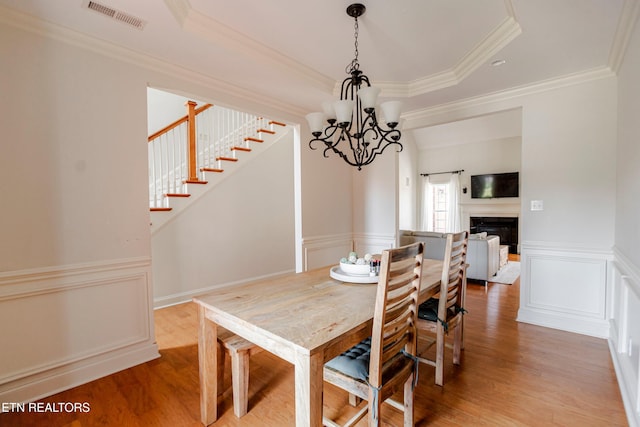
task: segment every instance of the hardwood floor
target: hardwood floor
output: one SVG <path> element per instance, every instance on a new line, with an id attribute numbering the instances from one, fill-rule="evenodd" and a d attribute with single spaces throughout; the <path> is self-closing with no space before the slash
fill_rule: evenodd
<path id="1" fill-rule="evenodd" d="M 416 392 L 416 426 L 626 426 L 627 423 L 606 340 L 593 338 L 515 322 L 519 300 L 519 280 L 513 285 L 489 284 L 487 292 L 480 284 L 469 284 L 464 349 L 460 368 L 451 364 L 451 350 L 447 350 L 444 387 L 435 386 L 433 368 L 421 364 Z M 44 399 L 43 403 L 72 402 L 88 402 L 91 410 L 86 413 L 0 413 L 0 426 L 14 427 L 25 426 L 78 427 L 103 426 L 199 426 L 199 396 L 197 358 L 196 307 L 191 303 L 156 310 L 156 334 L 162 358 L 123 371 Z M 249 414 L 240 419 L 234 417 L 230 391 L 226 392 L 220 403 L 221 417 L 214 426 L 293 426 L 294 412 L 293 367 L 270 353 L 262 352 L 251 358 Z M 325 384 L 325 415 L 343 422 L 357 409 L 348 406 L 348 396 L 342 391 Z M 381 413 L 384 426 L 402 426 L 402 414 L 385 404 Z M 358 425 L 367 425 L 364 419 Z"/>

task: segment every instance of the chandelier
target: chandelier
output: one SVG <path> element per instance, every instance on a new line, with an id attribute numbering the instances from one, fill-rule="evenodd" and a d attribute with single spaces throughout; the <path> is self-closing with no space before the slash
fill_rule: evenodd
<path id="1" fill-rule="evenodd" d="M 355 57 L 345 70 L 349 76 L 342 82 L 340 100 L 322 103 L 323 112 L 314 112 L 306 116 L 313 138 L 309 143 L 309 147 L 314 150 L 313 143 L 319 141 L 325 144 L 323 155 L 328 158 L 327 152 L 333 151 L 349 164 L 359 169 L 369 164 L 391 144 L 399 145 L 398 152 L 403 148 L 400 142 L 401 132 L 396 128 L 399 122 L 401 104 L 398 100 L 385 102 L 379 105 L 387 129 L 380 126 L 376 112 L 376 101 L 381 89 L 370 86 L 369 78 L 359 69 L 358 56 L 358 17 L 362 16 L 366 9 L 363 4 L 356 3 L 349 6 L 346 10 L 347 14 L 354 18 Z"/>

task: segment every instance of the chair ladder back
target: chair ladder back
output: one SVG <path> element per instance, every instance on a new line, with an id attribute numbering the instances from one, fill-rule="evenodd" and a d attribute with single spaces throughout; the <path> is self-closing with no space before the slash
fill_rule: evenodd
<path id="1" fill-rule="evenodd" d="M 441 278 L 440 303 L 438 309 L 438 318 L 446 320 L 450 314 L 455 314 L 463 309 L 462 290 L 466 265 L 466 259 L 468 232 L 464 231 L 457 233 L 451 233 L 447 235 L 442 277 Z M 450 312 L 453 308 L 453 313 Z"/>
<path id="2" fill-rule="evenodd" d="M 396 357 L 403 348 L 410 354 L 415 355 L 417 334 L 415 325 L 416 321 L 419 291 L 424 249 L 424 243 L 420 242 L 404 247 L 383 251 L 381 269 L 377 291 L 371 346 L 369 382 L 374 388 L 382 385 L 382 375 L 384 365 Z"/>

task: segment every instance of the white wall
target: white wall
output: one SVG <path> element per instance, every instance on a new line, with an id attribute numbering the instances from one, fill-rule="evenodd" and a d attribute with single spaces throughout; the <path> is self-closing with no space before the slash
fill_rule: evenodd
<path id="1" fill-rule="evenodd" d="M 529 98 L 523 116 L 523 175 L 522 188 L 525 195 L 523 214 L 523 239 L 531 244 L 563 242 L 563 245 L 609 251 L 613 247 L 615 208 L 616 130 L 616 81 L 612 78 L 586 84 L 570 86 L 557 91 L 537 95 Z M 527 208 L 531 199 L 544 201 L 544 210 L 533 212 Z"/>
<path id="2" fill-rule="evenodd" d="M 403 150 L 399 155 L 399 186 L 398 188 L 399 230 L 416 230 L 418 222 L 417 217 L 417 197 L 419 185 L 418 152 L 416 145 L 411 132 L 405 132 L 402 137 Z"/>
<path id="3" fill-rule="evenodd" d="M 375 161 L 359 170 L 351 166 L 353 177 L 353 214 L 354 250 L 361 255 L 368 253 L 377 254 L 396 245 L 396 236 L 398 228 L 397 211 L 398 167 L 398 154 L 395 146 L 389 146 L 382 154 L 376 157 Z"/>
<path id="4" fill-rule="evenodd" d="M 256 157 L 249 159 L 254 153 L 243 153 L 236 171 L 203 194 L 191 205 L 155 232 L 152 237 L 153 271 L 155 304 L 159 306 L 187 300 L 210 289 L 271 275 L 295 271 L 294 240 L 293 133 L 290 129 L 284 136 Z M 157 215 L 172 215 L 172 212 L 161 212 Z"/>
<path id="5" fill-rule="evenodd" d="M 15 402 L 34 399 L 150 359 L 158 356 L 153 329 L 150 273 L 151 269 L 146 156 L 146 81 L 140 72 L 128 64 L 0 23 L 0 50 L 5 60 L 2 66 L 0 116 L 3 141 L 0 145 L 0 193 L 2 200 L 0 227 L 0 335 L 4 338 L 0 355 L 0 401 Z"/>
<path id="6" fill-rule="evenodd" d="M 312 137 L 305 123 L 301 127 L 301 145 L 300 155 L 302 166 L 301 170 L 302 204 L 302 240 L 301 245 L 303 261 L 301 266 L 303 270 L 334 264 L 353 248 L 353 201 L 352 167 L 347 165 L 343 160 L 333 153 L 328 154 L 329 158 L 324 158 L 322 148 L 318 143 L 314 143 L 315 150 L 309 149 L 309 142 Z"/>
<path id="7" fill-rule="evenodd" d="M 185 116 L 188 112 L 187 106 L 184 104 L 188 101 L 195 101 L 199 107 L 207 103 L 193 98 L 189 98 L 154 88 L 148 88 L 147 93 L 148 105 L 147 116 L 147 133 L 150 135 L 162 129 L 168 125 Z"/>
<path id="8" fill-rule="evenodd" d="M 637 116 L 640 109 L 640 40 L 640 27 L 636 22 L 636 27 L 631 37 L 624 61 L 619 72 L 618 97 L 618 122 L 617 177 L 615 235 L 615 261 L 612 265 L 612 287 L 608 296 L 610 303 L 610 347 L 628 417 L 631 426 L 640 426 L 640 253 L 637 248 L 640 240 L 640 155 L 640 121 Z"/>
<path id="9" fill-rule="evenodd" d="M 606 297 L 608 282 L 606 272 L 612 253 L 615 219 L 616 79 L 610 78 L 572 86 L 531 97 L 525 106 L 523 116 L 523 174 L 522 249 L 523 274 L 519 320 L 602 337 L 608 337 Z M 530 200 L 543 200 L 544 211 L 529 211 Z"/>
<path id="10" fill-rule="evenodd" d="M 461 212 L 461 219 L 463 228 L 468 230 L 470 225 L 469 217 L 474 216 L 493 216 L 518 217 L 520 210 L 520 198 L 484 199 L 471 199 L 470 178 L 473 175 L 490 173 L 519 172 L 521 168 L 521 137 L 514 137 L 448 146 L 443 146 L 418 151 L 418 173 L 433 173 L 456 170 L 465 170 L 460 176 L 460 188 L 467 187 L 467 193 L 460 194 Z M 418 227 L 422 224 L 421 206 L 423 202 L 422 193 L 422 184 L 420 184 L 416 207 L 419 220 Z"/>

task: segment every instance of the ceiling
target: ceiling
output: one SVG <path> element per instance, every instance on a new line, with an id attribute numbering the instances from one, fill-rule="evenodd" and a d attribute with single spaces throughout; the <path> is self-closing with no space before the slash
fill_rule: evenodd
<path id="1" fill-rule="evenodd" d="M 381 97 L 403 100 L 405 112 L 418 111 L 446 103 L 533 84 L 555 78 L 605 68 L 613 68 L 622 38 L 634 21 L 625 19 L 636 0 L 368 0 L 366 13 L 359 19 L 358 51 L 360 67 L 382 91 Z M 138 29 L 88 8 L 89 0 L 0 0 L 0 5 L 17 11 L 110 43 L 139 55 L 184 68 L 267 100 L 272 99 L 283 109 L 296 114 L 304 114 L 319 109 L 320 102 L 333 98 L 337 84 L 346 77 L 345 69 L 354 57 L 354 21 L 345 11 L 351 0 L 232 0 L 98 0 L 97 3 L 143 21 L 143 29 Z M 420 132 L 415 132 L 420 148 L 428 146 Z M 496 60 L 505 60 L 501 66 L 490 65 Z"/>

